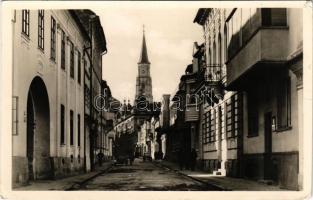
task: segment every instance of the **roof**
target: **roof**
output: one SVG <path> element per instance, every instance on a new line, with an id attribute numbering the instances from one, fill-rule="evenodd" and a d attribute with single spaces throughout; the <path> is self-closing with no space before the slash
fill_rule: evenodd
<path id="1" fill-rule="evenodd" d="M 88 34 L 88 32 L 85 26 L 82 24 L 80 19 L 78 13 L 76 13 L 76 10 L 69 10 L 70 15 L 71 15 L 79 28 L 82 34 L 86 39 L 90 40 L 90 38 Z"/>
<path id="2" fill-rule="evenodd" d="M 195 49 L 194 48 L 194 53 L 193 57 L 199 58 L 199 57 L 203 56 L 204 52 L 204 49 L 205 45 L 203 42 L 201 45 L 197 45 Z"/>
<path id="3" fill-rule="evenodd" d="M 84 9 L 79 10 L 70 10 L 71 15 L 75 17 L 73 18 L 76 19 L 80 25 L 80 26 L 84 28 L 88 36 L 90 31 L 90 20 L 93 20 L 96 32 L 95 30 L 95 34 L 98 39 L 99 37 L 98 41 L 102 52 L 103 52 L 107 51 L 105 34 L 104 33 L 99 17 L 93 11 L 86 9 Z"/>
<path id="4" fill-rule="evenodd" d="M 195 18 L 193 22 L 203 26 L 205 22 L 205 21 L 209 14 L 212 9 L 213 8 L 199 8 Z"/>
<path id="5" fill-rule="evenodd" d="M 146 43 L 145 37 L 145 33 L 143 30 L 143 35 L 142 46 L 141 50 L 140 57 L 138 64 L 150 64 L 148 57 Z"/>
<path id="6" fill-rule="evenodd" d="M 185 72 L 186 73 L 193 73 L 193 64 L 190 64 L 186 67 Z"/>

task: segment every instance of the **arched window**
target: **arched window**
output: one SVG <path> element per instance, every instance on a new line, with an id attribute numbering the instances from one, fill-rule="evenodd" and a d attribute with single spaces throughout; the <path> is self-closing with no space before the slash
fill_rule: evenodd
<path id="1" fill-rule="evenodd" d="M 222 46 L 221 35 L 219 32 L 218 39 L 218 64 L 222 66 L 223 65 L 222 58 Z"/>
<path id="2" fill-rule="evenodd" d="M 217 60 L 216 57 L 217 57 L 216 54 L 217 54 L 216 43 L 214 39 L 213 46 L 212 59 L 212 63 L 213 65 L 217 64 Z"/>
<path id="3" fill-rule="evenodd" d="M 211 54 L 210 43 L 208 46 L 208 59 L 207 57 L 208 61 L 208 65 L 212 64 L 211 63 L 211 56 L 212 58 Z"/>
<path id="4" fill-rule="evenodd" d="M 224 29 L 224 62 L 228 61 L 227 60 L 227 49 L 228 45 L 227 42 L 228 44 L 228 39 L 227 34 L 228 36 L 227 28 L 227 24 L 225 24 Z"/>

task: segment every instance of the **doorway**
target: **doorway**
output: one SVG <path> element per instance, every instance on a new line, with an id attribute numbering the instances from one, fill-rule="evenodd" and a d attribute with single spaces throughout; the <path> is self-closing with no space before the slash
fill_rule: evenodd
<path id="1" fill-rule="evenodd" d="M 48 96 L 46 87 L 43 81 L 40 77 L 35 77 L 32 81 L 28 92 L 27 103 L 27 132 L 26 151 L 28 164 L 27 165 L 28 170 L 29 180 L 51 178 L 52 173 L 51 172 L 52 167 L 50 162 L 50 113 Z"/>
<path id="2" fill-rule="evenodd" d="M 272 180 L 273 178 L 273 174 L 272 155 L 272 127 L 271 123 L 272 119 L 272 114 L 271 112 L 267 112 L 264 116 L 264 142 L 265 146 L 264 165 L 264 179 L 267 180 Z"/>
<path id="3" fill-rule="evenodd" d="M 33 165 L 34 147 L 34 128 L 35 124 L 34 117 L 34 113 L 33 102 L 31 92 L 29 92 L 27 100 L 27 152 L 28 168 L 29 180 L 34 180 Z"/>

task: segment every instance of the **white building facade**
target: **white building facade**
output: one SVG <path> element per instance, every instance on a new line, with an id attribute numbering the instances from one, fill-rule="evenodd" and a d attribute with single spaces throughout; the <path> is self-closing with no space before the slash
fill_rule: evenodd
<path id="1" fill-rule="evenodd" d="M 13 172 L 13 185 L 24 183 L 30 180 L 60 177 L 70 174 L 78 173 L 84 169 L 84 92 L 84 53 L 84 45 L 87 37 L 82 28 L 68 10 L 16 10 L 12 20 L 13 26 L 13 93 Z"/>

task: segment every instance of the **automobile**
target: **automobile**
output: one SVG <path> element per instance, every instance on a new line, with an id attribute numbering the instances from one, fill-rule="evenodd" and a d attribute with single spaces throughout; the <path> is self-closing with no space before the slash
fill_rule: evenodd
<path id="1" fill-rule="evenodd" d="M 114 165 L 119 165 L 117 164 L 124 165 L 122 164 L 127 165 L 128 163 L 129 157 L 125 155 L 120 155 L 116 157 L 114 161 Z"/>

